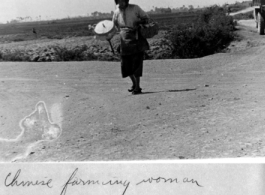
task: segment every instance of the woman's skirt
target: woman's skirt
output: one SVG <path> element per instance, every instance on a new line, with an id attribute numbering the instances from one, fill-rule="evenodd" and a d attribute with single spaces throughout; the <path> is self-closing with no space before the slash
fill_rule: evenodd
<path id="1" fill-rule="evenodd" d="M 136 77 L 142 77 L 143 72 L 143 68 L 144 52 L 141 52 L 137 53 L 129 55 L 121 55 L 121 69 L 122 77 L 125 78 L 129 76 L 133 75 Z"/>

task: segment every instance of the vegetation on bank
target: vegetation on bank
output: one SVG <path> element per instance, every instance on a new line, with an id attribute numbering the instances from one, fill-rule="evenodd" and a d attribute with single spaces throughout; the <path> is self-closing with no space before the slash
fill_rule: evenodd
<path id="1" fill-rule="evenodd" d="M 197 21 L 188 22 L 184 24 L 175 25 L 168 30 L 162 38 L 156 39 L 160 41 L 151 41 L 151 50 L 147 52 L 148 59 L 193 58 L 201 57 L 222 51 L 235 37 L 235 24 L 232 17 L 227 15 L 226 9 L 218 6 L 214 6 L 206 9 L 202 12 L 198 13 Z M 51 46 L 48 46 L 44 48 L 32 49 L 18 49 L 0 50 L 0 60 L 5 61 L 85 61 L 94 60 L 115 61 L 119 60 L 119 56 L 112 54 L 110 49 L 107 45 L 103 48 L 96 45 L 87 45 L 75 46 L 70 48 L 62 45 L 55 45 Z M 116 43 L 114 39 L 115 45 Z"/>
<path id="2" fill-rule="evenodd" d="M 168 33 L 167 37 L 171 42 L 173 46 L 172 54 L 172 58 L 193 58 L 202 57 L 208 55 L 213 54 L 222 50 L 236 37 L 234 32 L 235 28 L 235 24 L 231 16 L 227 16 L 227 12 L 222 8 L 217 6 L 207 8 L 204 12 L 202 12 L 199 16 L 196 22 L 191 25 L 190 24 L 178 25 L 173 28 L 171 32 Z"/>

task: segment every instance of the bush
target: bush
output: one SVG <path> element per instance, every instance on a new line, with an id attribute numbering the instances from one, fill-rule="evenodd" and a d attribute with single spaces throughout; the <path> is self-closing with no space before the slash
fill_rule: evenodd
<path id="1" fill-rule="evenodd" d="M 26 61 L 39 62 L 62 61 L 89 61 L 93 60 L 108 61 L 119 61 L 119 57 L 117 54 L 115 55 L 112 54 L 109 48 L 102 48 L 97 45 L 92 45 L 90 46 L 84 45 L 72 47 L 69 47 L 57 45 L 53 45 L 42 48 L 38 48 L 33 50 L 32 49 L 28 50 L 19 49 L 13 50 L 8 50 L 0 51 L 0 61 Z"/>
<path id="2" fill-rule="evenodd" d="M 192 58 L 201 57 L 212 54 L 221 50 L 225 48 L 226 45 L 234 39 L 235 35 L 233 31 L 235 30 L 235 25 L 232 17 L 226 15 L 226 11 L 222 8 L 218 6 L 214 6 L 206 9 L 201 13 L 199 15 L 198 20 L 191 25 L 189 24 L 184 24 L 175 26 L 172 31 L 168 33 L 167 37 L 171 42 L 173 46 L 172 57 L 175 58 Z"/>
<path id="3" fill-rule="evenodd" d="M 71 49 L 64 46 L 54 46 L 53 48 L 55 51 L 55 55 L 57 56 L 57 60 L 60 61 L 81 61 L 85 60 L 84 58 L 84 54 L 83 54 L 87 49 L 88 51 L 88 46 L 86 45 L 82 45 L 84 46 L 77 46 Z"/>
<path id="4" fill-rule="evenodd" d="M 25 55 L 24 51 L 17 49 L 13 50 L 5 50 L 0 52 L 0 60 L 5 61 L 30 61 L 30 57 L 27 55 Z"/>

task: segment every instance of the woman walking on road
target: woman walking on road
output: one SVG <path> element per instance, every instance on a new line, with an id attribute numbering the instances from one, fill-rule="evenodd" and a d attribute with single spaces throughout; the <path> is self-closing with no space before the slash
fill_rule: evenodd
<path id="1" fill-rule="evenodd" d="M 129 4 L 129 0 L 115 0 L 116 5 L 118 6 L 114 13 L 113 17 L 113 21 L 115 25 L 120 32 L 121 43 L 120 45 L 121 65 L 121 69 L 122 77 L 125 78 L 129 76 L 132 82 L 132 87 L 128 91 L 135 95 L 139 94 L 143 91 L 140 87 L 140 77 L 142 77 L 143 69 L 144 52 L 149 49 L 149 45 L 146 39 L 141 36 L 139 29 L 139 24 L 144 24 L 148 22 L 148 15 L 137 5 Z"/>

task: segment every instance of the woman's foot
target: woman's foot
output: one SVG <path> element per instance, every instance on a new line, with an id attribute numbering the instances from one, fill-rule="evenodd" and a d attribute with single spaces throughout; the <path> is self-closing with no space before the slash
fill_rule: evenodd
<path id="1" fill-rule="evenodd" d="M 141 94 L 142 93 L 142 89 L 140 88 L 136 89 L 135 88 L 132 92 L 133 95 Z"/>
<path id="2" fill-rule="evenodd" d="M 129 92 L 133 92 L 135 88 L 134 84 L 131 88 L 132 89 L 128 89 Z"/>

